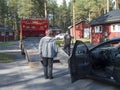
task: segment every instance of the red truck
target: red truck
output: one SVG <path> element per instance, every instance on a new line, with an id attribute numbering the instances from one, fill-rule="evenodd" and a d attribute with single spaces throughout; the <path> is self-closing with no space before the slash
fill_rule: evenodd
<path id="1" fill-rule="evenodd" d="M 22 37 L 31 37 L 44 36 L 45 35 L 45 31 L 48 29 L 49 25 L 48 20 L 42 19 L 22 19 L 20 22 L 20 28 L 21 26 L 20 32 L 22 33 Z"/>
<path id="2" fill-rule="evenodd" d="M 24 19 L 20 20 L 20 41 L 21 53 L 25 55 L 27 60 L 30 61 L 35 61 L 39 59 L 38 49 L 38 45 L 41 37 L 45 36 L 45 31 L 49 28 L 49 24 L 48 20 L 44 19 Z"/>

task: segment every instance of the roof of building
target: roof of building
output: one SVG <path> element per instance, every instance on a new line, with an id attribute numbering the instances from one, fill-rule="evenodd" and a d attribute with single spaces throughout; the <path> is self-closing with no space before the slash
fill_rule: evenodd
<path id="1" fill-rule="evenodd" d="M 79 21 L 74 24 L 77 25 L 83 22 L 89 23 L 88 22 L 87 20 L 79 20 Z M 73 27 L 74 26 L 72 25 L 67 28 L 69 29 Z"/>
<path id="2" fill-rule="evenodd" d="M 96 18 L 89 22 L 91 23 L 88 24 L 93 25 L 104 24 L 109 23 L 120 22 L 120 9 L 116 9 L 118 10 L 113 10 L 101 16 Z"/>
<path id="3" fill-rule="evenodd" d="M 0 31 L 3 31 L 14 32 L 14 30 L 7 26 L 1 25 L 0 26 Z"/>

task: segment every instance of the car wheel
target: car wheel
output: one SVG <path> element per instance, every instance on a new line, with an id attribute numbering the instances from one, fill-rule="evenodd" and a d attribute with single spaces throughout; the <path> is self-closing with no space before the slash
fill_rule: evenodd
<path id="1" fill-rule="evenodd" d="M 114 79 L 118 82 L 120 82 L 120 67 L 115 67 L 114 70 Z"/>

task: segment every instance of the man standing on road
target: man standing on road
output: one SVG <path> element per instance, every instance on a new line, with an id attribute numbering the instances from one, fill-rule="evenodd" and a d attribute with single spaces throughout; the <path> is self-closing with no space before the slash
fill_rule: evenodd
<path id="1" fill-rule="evenodd" d="M 52 79 L 53 77 L 52 73 L 53 67 L 53 58 L 56 57 L 56 56 L 58 52 L 58 50 L 55 39 L 54 38 L 54 34 L 52 30 L 47 30 L 46 32 L 46 36 L 42 38 L 41 39 L 39 43 L 39 52 L 43 60 L 44 71 L 44 75 L 47 80 L 47 78 Z"/>
<path id="2" fill-rule="evenodd" d="M 68 31 L 66 31 L 66 35 L 64 37 L 64 50 L 69 56 L 70 54 L 70 50 L 71 40 L 71 36 Z"/>

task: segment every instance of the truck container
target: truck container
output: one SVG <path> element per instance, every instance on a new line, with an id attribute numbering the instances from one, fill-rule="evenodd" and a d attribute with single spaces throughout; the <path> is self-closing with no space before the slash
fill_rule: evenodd
<path id="1" fill-rule="evenodd" d="M 45 36 L 45 31 L 49 28 L 49 24 L 48 20 L 44 19 L 35 19 L 31 18 L 33 19 L 24 19 L 20 20 L 20 41 L 21 53 L 25 55 L 27 60 L 30 61 L 38 61 L 40 58 L 38 52 L 38 45 L 41 37 Z"/>

